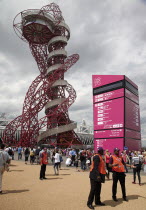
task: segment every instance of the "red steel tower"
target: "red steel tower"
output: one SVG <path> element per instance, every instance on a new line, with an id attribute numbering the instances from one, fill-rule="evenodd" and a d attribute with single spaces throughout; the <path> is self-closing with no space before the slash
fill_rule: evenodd
<path id="1" fill-rule="evenodd" d="M 64 73 L 79 60 L 79 54 L 74 54 L 68 57 L 65 48 L 70 37 L 70 30 L 63 18 L 59 6 L 54 3 L 52 3 L 41 8 L 40 10 L 36 9 L 26 10 L 20 13 L 15 17 L 13 26 L 16 33 L 22 40 L 28 43 L 32 54 L 36 61 L 40 72 L 40 75 L 33 81 L 26 94 L 23 106 L 22 115 L 19 116 L 7 125 L 3 137 L 5 143 L 9 143 L 15 145 L 18 143 L 15 139 L 15 133 L 17 128 L 21 126 L 21 136 L 19 144 L 23 146 L 33 146 L 39 141 L 55 145 L 64 145 L 69 146 L 73 144 L 82 144 L 74 131 L 77 124 L 69 119 L 68 110 L 75 100 L 76 96 L 76 92 L 68 82 L 64 78 Z M 38 119 L 38 114 L 45 106 L 45 115 L 42 119 Z M 40 135 L 39 131 L 43 128 L 47 128 Z"/>

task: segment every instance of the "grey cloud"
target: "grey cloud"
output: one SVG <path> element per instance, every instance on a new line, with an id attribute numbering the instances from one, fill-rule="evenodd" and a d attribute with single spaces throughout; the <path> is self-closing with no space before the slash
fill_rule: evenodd
<path id="1" fill-rule="evenodd" d="M 145 42 L 146 22 L 146 5 L 144 0 L 131 0 L 133 1 L 121 0 L 114 1 L 108 0 L 92 0 L 92 4 L 90 0 L 70 0 L 64 1 L 54 0 L 54 2 L 58 3 L 65 19 L 71 30 L 71 37 L 66 48 L 68 52 L 68 55 L 75 53 L 79 53 L 80 59 L 65 75 L 65 79 L 73 86 L 77 93 L 77 98 L 75 103 L 69 109 L 70 116 L 76 121 L 81 122 L 83 118 L 87 121 L 92 122 L 93 115 L 92 110 L 92 74 L 121 74 L 126 75 L 139 86 L 141 115 L 142 131 L 146 137 L 146 131 L 144 127 L 146 124 L 146 114 L 145 110 L 146 94 L 146 65 L 145 58 L 146 46 Z M 15 34 L 13 30 L 12 23 L 13 19 L 17 13 L 28 8 L 40 8 L 49 2 L 45 0 L 43 1 L 25 0 L 27 1 L 11 0 L 9 5 L 5 6 L 7 1 L 0 1 L 0 3 L 4 9 L 1 14 L 0 26 L 1 32 L 0 65 L 0 72 L 3 79 L 1 83 L 2 90 L 0 90 L 0 94 L 2 98 L 0 105 L 1 111 L 5 110 L 13 112 L 21 110 L 26 91 L 31 83 L 39 73 L 39 71 L 35 61 L 30 52 L 28 44 L 21 41 Z M 16 86 L 20 89 L 16 91 L 11 89 L 15 88 Z"/>

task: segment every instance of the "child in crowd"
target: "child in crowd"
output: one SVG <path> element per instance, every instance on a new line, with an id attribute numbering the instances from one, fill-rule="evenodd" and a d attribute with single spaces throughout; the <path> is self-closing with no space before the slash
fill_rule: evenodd
<path id="1" fill-rule="evenodd" d="M 67 157 L 66 161 L 65 165 L 66 163 L 66 166 L 70 166 L 71 164 L 71 157 L 69 157 L 71 156 Z"/>

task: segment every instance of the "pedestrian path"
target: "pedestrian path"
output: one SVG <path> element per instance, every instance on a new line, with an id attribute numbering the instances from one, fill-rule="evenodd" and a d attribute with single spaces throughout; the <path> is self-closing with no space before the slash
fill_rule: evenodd
<path id="1" fill-rule="evenodd" d="M 88 207 L 86 206 L 88 194 L 90 189 L 89 176 L 89 172 L 76 172 L 76 169 L 73 167 L 63 167 L 60 171 L 60 175 L 55 177 L 53 167 L 52 165 L 47 166 L 46 177 L 49 179 L 43 180 L 39 180 L 40 165 L 25 165 L 23 161 L 18 161 L 14 160 L 16 161 L 12 161 L 12 165 L 10 168 L 10 172 L 5 172 L 3 179 L 3 188 L 4 194 L 0 195 L 0 210 L 6 209 L 7 210 L 72 210 L 88 210 Z M 132 184 L 133 178 L 131 173 L 126 175 L 126 186 L 127 196 L 130 202 L 124 202 L 121 197 L 121 191 L 119 183 L 117 197 L 119 201 L 118 202 L 114 202 L 111 197 L 112 180 L 106 181 L 102 188 L 101 199 L 106 205 L 105 207 L 95 207 L 95 209 L 112 209 L 116 206 L 116 210 L 138 210 L 136 209 L 145 210 L 146 208 L 146 176 L 142 176 L 142 186 Z"/>

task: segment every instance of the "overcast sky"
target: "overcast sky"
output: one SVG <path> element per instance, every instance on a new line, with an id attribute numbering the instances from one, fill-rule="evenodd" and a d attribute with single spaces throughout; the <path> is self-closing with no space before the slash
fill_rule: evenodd
<path id="1" fill-rule="evenodd" d="M 125 75 L 135 82 L 139 86 L 141 123 L 142 133 L 142 138 L 146 140 L 146 111 L 145 107 L 146 95 L 146 0 L 54 0 L 59 6 L 63 14 L 65 21 L 69 26 L 71 30 L 71 37 L 66 48 L 68 55 L 76 53 L 80 54 L 80 60 L 66 73 L 65 78 L 74 88 L 77 93 L 77 97 L 76 101 L 69 110 L 71 120 L 77 121 L 79 124 L 84 118 L 88 125 L 92 125 L 93 120 L 92 101 L 92 74 Z M 30 52 L 28 45 L 16 36 L 13 29 L 13 18 L 20 12 L 27 9 L 39 9 L 43 6 L 52 2 L 47 0 L 0 0 L 0 59 L 0 75 L 1 79 L 0 88 L 0 113 L 6 112 L 11 117 L 15 117 L 21 114 L 24 98 L 27 91 L 32 82 L 39 73 L 36 63 Z"/>

